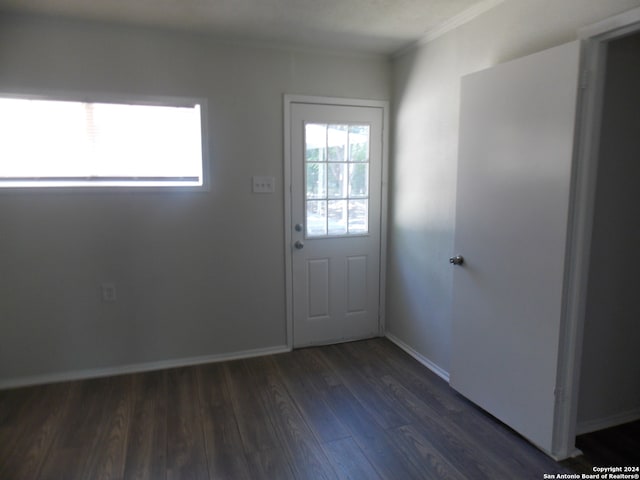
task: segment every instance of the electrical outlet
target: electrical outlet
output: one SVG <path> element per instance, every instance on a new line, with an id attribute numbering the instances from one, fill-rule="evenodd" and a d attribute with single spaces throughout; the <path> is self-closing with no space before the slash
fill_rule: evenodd
<path id="1" fill-rule="evenodd" d="M 275 178 L 270 176 L 252 176 L 252 193 L 275 193 Z"/>
<path id="2" fill-rule="evenodd" d="M 102 301 L 110 303 L 115 302 L 117 297 L 116 292 L 116 287 L 114 283 L 102 283 L 101 285 Z"/>

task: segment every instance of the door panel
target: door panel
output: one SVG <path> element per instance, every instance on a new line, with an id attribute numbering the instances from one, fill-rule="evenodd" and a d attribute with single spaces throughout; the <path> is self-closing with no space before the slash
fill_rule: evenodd
<path id="1" fill-rule="evenodd" d="M 451 386 L 548 452 L 552 451 L 556 379 L 562 306 L 579 63 L 579 44 L 574 42 L 464 77 L 462 83 L 462 92 L 455 253 L 464 255 L 464 264 L 454 267 L 454 288 Z"/>
<path id="2" fill-rule="evenodd" d="M 295 347 L 343 341 L 374 336 L 379 333 L 378 316 L 379 296 L 382 151 L 382 108 L 291 103 L 291 117 L 292 234 L 293 314 L 293 342 Z"/>
<path id="3" fill-rule="evenodd" d="M 366 310 L 367 287 L 367 256 L 352 256 L 347 258 L 347 313 L 358 313 Z"/>
<path id="4" fill-rule="evenodd" d="M 329 259 L 314 259 L 308 261 L 307 265 L 308 273 L 307 289 L 308 307 L 308 318 L 328 317 L 329 313 Z"/>

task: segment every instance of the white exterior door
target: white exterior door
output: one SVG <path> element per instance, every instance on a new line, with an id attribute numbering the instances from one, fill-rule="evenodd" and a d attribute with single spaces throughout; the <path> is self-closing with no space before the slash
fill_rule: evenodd
<path id="1" fill-rule="evenodd" d="M 296 103 L 291 103 L 290 117 L 291 165 L 291 237 L 293 308 L 293 347 L 330 343 L 375 336 L 379 333 L 380 255 L 381 250 L 382 108 Z"/>
<path id="2" fill-rule="evenodd" d="M 559 352 L 574 136 L 578 88 L 579 44 L 575 42 L 507 63 L 463 78 L 462 90 L 455 251 L 464 257 L 464 263 L 454 267 L 454 287 L 451 386 L 547 452 L 552 452 L 556 403 L 556 388 Z"/>

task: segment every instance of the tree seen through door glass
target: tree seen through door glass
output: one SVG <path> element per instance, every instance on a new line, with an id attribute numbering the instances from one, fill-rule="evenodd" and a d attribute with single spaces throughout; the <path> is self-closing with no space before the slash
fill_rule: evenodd
<path id="1" fill-rule="evenodd" d="M 348 164 L 344 163 L 336 163 L 334 164 L 328 164 L 329 173 L 328 178 L 328 198 L 346 198 L 347 178 L 346 169 Z"/>
<path id="2" fill-rule="evenodd" d="M 327 163 L 307 163 L 306 168 L 306 198 L 311 199 L 326 198 L 326 189 L 327 183 L 326 179 Z"/>
<path id="3" fill-rule="evenodd" d="M 359 198 L 366 198 L 368 195 L 368 163 L 349 164 L 349 197 L 352 198 L 358 197 Z"/>
<path id="4" fill-rule="evenodd" d="M 306 123 L 305 128 L 305 167 L 306 237 L 360 235 L 368 233 L 369 161 L 370 126 L 355 124 L 336 124 Z"/>
<path id="5" fill-rule="evenodd" d="M 369 125 L 351 125 L 349 128 L 349 162 L 369 162 Z"/>

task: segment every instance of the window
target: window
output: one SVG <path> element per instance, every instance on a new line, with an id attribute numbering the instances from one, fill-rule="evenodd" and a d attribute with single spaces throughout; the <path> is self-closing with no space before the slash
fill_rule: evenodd
<path id="1" fill-rule="evenodd" d="M 314 237 L 356 235 L 368 234 L 369 180 L 369 157 L 370 125 L 328 124 L 306 123 L 305 130 L 306 189 L 306 238 Z"/>
<path id="2" fill-rule="evenodd" d="M 0 188 L 39 187 L 202 187 L 204 182 L 203 161 L 203 119 L 202 102 L 178 99 L 155 103 L 135 101 L 121 103 L 59 99 L 20 98 L 0 96 Z"/>

